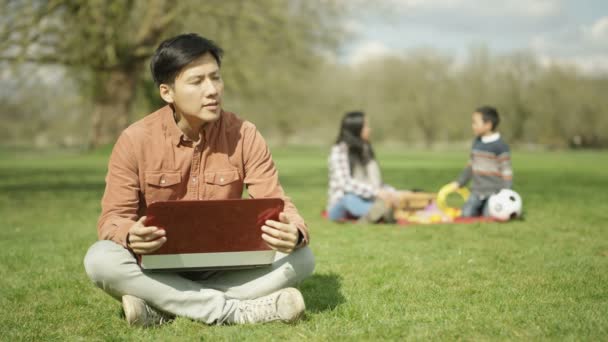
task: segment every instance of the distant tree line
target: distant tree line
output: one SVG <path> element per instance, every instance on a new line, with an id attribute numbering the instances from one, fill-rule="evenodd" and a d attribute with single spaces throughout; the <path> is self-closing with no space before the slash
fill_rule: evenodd
<path id="1" fill-rule="evenodd" d="M 341 21 L 349 10 L 341 1 L 262 0 L 253 2 L 241 0 L 209 1 L 88 1 L 66 0 L 44 1 L 0 1 L 0 102 L 0 145 L 32 144 L 94 147 L 111 143 L 125 126 L 162 105 L 146 67 L 153 50 L 161 40 L 180 32 L 196 32 L 215 40 L 227 51 L 222 71 L 226 86 L 225 108 L 255 122 L 269 140 L 280 143 L 330 144 L 335 137 L 339 120 L 345 111 L 356 109 L 366 111 L 371 119 L 375 141 L 426 146 L 467 141 L 471 138 L 470 113 L 483 103 L 497 106 L 502 118 L 500 129 L 511 144 L 582 148 L 608 147 L 608 76 L 584 74 L 574 68 L 562 66 L 543 67 L 526 51 L 503 55 L 493 55 L 483 47 L 472 48 L 464 63 L 431 49 L 408 50 L 399 55 L 379 57 L 353 65 L 346 65 L 333 58 L 337 47 L 349 38 L 341 28 Z"/>
<path id="2" fill-rule="evenodd" d="M 608 95 L 608 75 L 589 75 L 567 66 L 542 67 L 534 56 L 526 52 L 519 52 L 508 55 L 493 55 L 484 47 L 472 47 L 465 63 L 456 63 L 449 57 L 430 49 L 405 51 L 402 55 L 376 58 L 354 65 L 345 65 L 327 61 L 317 66 L 315 71 L 298 78 L 283 75 L 284 79 L 260 88 L 260 93 L 251 97 L 237 97 L 230 108 L 250 118 L 270 136 L 280 142 L 328 144 L 336 137 L 340 117 L 348 110 L 364 110 L 370 116 L 375 141 L 426 147 L 457 142 L 468 142 L 471 138 L 471 113 L 479 106 L 488 104 L 497 107 L 501 116 L 500 130 L 512 144 L 561 148 L 597 148 L 608 147 Z"/>

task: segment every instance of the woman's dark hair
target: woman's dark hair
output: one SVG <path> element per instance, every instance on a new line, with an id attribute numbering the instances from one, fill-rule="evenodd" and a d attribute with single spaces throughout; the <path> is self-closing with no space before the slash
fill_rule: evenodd
<path id="1" fill-rule="evenodd" d="M 342 120 L 339 134 L 336 140 L 336 144 L 344 142 L 348 147 L 348 152 L 350 169 L 352 174 L 354 165 L 358 165 L 365 166 L 371 160 L 375 158 L 374 152 L 370 144 L 361 138 L 361 133 L 365 123 L 365 114 L 360 111 L 352 111 L 345 114 Z"/>
<path id="2" fill-rule="evenodd" d="M 150 68 L 153 79 L 157 86 L 161 84 L 173 84 L 177 75 L 187 65 L 204 54 L 209 53 L 214 57 L 217 62 L 218 66 L 221 66 L 222 49 L 212 41 L 193 33 L 182 34 L 166 40 L 161 43 L 152 57 L 150 64 Z"/>

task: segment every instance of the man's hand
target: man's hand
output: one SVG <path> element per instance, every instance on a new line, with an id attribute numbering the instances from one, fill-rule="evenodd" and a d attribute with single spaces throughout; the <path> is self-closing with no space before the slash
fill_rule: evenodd
<path id="1" fill-rule="evenodd" d="M 153 252 L 160 248 L 167 240 L 164 230 L 154 226 L 144 226 L 144 222 L 147 216 L 143 216 L 129 229 L 129 233 L 127 243 L 129 248 L 136 254 L 148 254 Z"/>
<path id="2" fill-rule="evenodd" d="M 299 236 L 299 231 L 295 224 L 290 222 L 290 221 L 285 213 L 280 213 L 279 218 L 280 222 L 269 220 L 266 221 L 264 226 L 261 228 L 263 232 L 262 237 L 268 245 L 271 248 L 280 252 L 288 254 L 292 252 L 296 246 Z"/>

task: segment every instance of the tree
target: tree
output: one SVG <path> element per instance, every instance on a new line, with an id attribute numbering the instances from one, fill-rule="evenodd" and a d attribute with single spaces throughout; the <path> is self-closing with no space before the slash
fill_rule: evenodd
<path id="1" fill-rule="evenodd" d="M 146 70 L 146 63 L 162 39 L 180 32 L 197 32 L 219 42 L 230 53 L 230 68 L 225 75 L 228 86 L 243 93 L 259 87 L 249 87 L 251 83 L 259 81 L 262 74 L 258 69 L 262 67 L 275 67 L 276 60 L 282 60 L 282 65 L 310 67 L 310 59 L 318 49 L 329 48 L 337 42 L 330 28 L 337 13 L 334 2 L 325 1 L 314 4 L 306 1 L 263 0 L 254 2 L 243 0 L 206 1 L 132 0 L 84 0 L 0 1 L 0 11 L 5 14 L 0 20 L 0 59 L 14 63 L 57 64 L 66 66 L 83 81 L 83 88 L 89 91 L 94 107 L 91 120 L 90 144 L 94 147 L 114 141 L 117 135 L 130 121 L 129 113 L 139 84 Z"/>

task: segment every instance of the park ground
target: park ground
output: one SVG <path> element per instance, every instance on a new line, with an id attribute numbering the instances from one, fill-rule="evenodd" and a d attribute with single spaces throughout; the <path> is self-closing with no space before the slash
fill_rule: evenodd
<path id="1" fill-rule="evenodd" d="M 0 151 L 0 340 L 155 340 L 379 340 L 608 340 L 608 152 L 514 151 L 515 189 L 524 197 L 525 220 L 506 223 L 418 226 L 334 224 L 320 217 L 325 201 L 327 176 L 326 163 L 328 148 L 292 147 L 273 150 L 282 183 L 309 224 L 312 236 L 311 247 L 316 256 L 316 273 L 300 285 L 308 310 L 304 320 L 294 325 L 277 323 L 253 326 L 207 326 L 181 318 L 170 324 L 148 330 L 129 328 L 122 318 L 120 304 L 93 286 L 84 273 L 82 260 L 87 249 L 96 239 L 95 226 L 102 194 L 108 154 L 107 150 L 90 153 Z M 378 149 L 377 154 L 387 183 L 399 188 L 419 188 L 434 191 L 457 176 L 466 161 L 468 151 L 397 151 L 393 149 Z"/>

